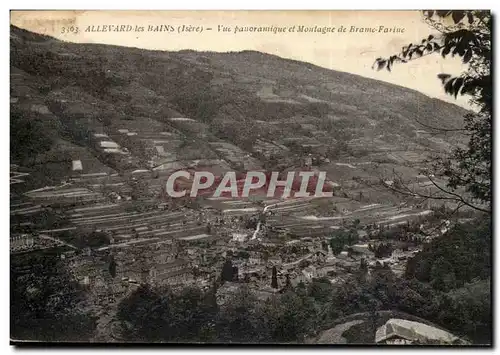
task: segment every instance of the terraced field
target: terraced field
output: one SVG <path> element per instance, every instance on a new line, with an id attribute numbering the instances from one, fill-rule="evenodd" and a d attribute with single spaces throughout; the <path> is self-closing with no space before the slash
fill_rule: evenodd
<path id="1" fill-rule="evenodd" d="M 450 127 L 459 122 L 465 110 L 397 86 L 256 52 L 226 53 L 201 53 L 186 51 L 168 53 L 118 47 L 68 43 L 46 38 L 11 27 L 11 159 L 14 164 L 11 168 L 11 217 L 14 229 L 38 231 L 56 237 L 70 231 L 85 233 L 99 231 L 111 234 L 116 246 L 139 241 L 177 239 L 195 240 L 210 235 L 207 215 L 232 221 L 267 216 L 265 226 L 299 236 L 322 236 L 357 219 L 363 224 L 395 225 L 430 214 L 430 206 L 416 197 L 400 197 L 381 185 L 391 182 L 396 174 L 418 191 L 435 193 L 432 183 L 419 179 L 420 163 L 425 157 L 424 151 L 441 152 L 449 150 L 449 142 L 457 143 L 461 137 L 451 134 L 446 138 L 431 137 L 416 121 L 431 125 L 434 117 L 439 117 L 443 126 Z M 170 201 L 165 194 L 165 182 L 171 173 L 179 169 L 212 171 L 218 177 L 229 171 L 325 171 L 335 195 L 329 199 L 211 199 L 209 195 L 190 201 Z"/>

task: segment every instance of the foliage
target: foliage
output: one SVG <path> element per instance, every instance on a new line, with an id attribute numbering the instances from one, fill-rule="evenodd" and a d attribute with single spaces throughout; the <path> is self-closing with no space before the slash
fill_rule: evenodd
<path id="1" fill-rule="evenodd" d="M 11 260 L 10 282 L 11 334 L 12 339 L 47 341 L 87 341 L 91 339 L 94 333 L 96 320 L 93 315 L 81 309 L 86 295 L 73 278 L 63 262 L 58 258 L 58 254 L 47 253 L 28 256 L 14 256 Z"/>
<path id="2" fill-rule="evenodd" d="M 111 244 L 110 243 L 110 241 L 106 233 L 102 232 L 97 232 L 95 231 L 91 233 L 83 235 L 81 238 L 81 246 L 84 247 L 97 248 Z"/>
<path id="3" fill-rule="evenodd" d="M 237 256 L 238 258 L 245 259 L 249 259 L 250 255 L 249 252 L 248 252 L 244 250 L 239 250 Z"/>
<path id="4" fill-rule="evenodd" d="M 117 266 L 116 262 L 113 257 L 112 257 L 110 261 L 108 269 L 110 274 L 112 278 L 115 278 L 116 276 L 116 270 Z"/>
<path id="5" fill-rule="evenodd" d="M 42 119 L 31 117 L 25 117 L 28 115 L 16 111 L 12 111 L 10 119 L 10 156 L 13 161 L 18 162 L 28 163 L 34 159 L 39 154 L 41 154 L 49 150 L 53 145 L 51 134 L 44 124 Z"/>
<path id="6" fill-rule="evenodd" d="M 346 231 L 340 231 L 333 233 L 330 239 L 329 243 L 333 254 L 336 255 L 340 254 L 346 245 L 351 245 L 355 243 L 358 239 L 357 231 L 355 229 L 351 229 Z"/>
<path id="7" fill-rule="evenodd" d="M 330 239 L 330 246 L 333 254 L 336 255 L 340 254 L 344 248 L 345 245 L 343 240 L 339 238 L 333 237 L 331 238 Z"/>
<path id="8" fill-rule="evenodd" d="M 153 342 L 164 341 L 178 341 L 198 339 L 203 340 L 210 340 L 216 306 L 213 297 L 196 288 L 185 288 L 178 295 L 170 291 L 157 290 L 147 286 L 140 286 L 137 290 L 119 304 L 117 317 L 124 325 L 123 338 L 132 340 Z"/>
<path id="9" fill-rule="evenodd" d="M 391 243 L 378 243 L 377 245 L 373 246 L 369 245 L 369 250 L 373 251 L 376 258 L 382 258 L 389 257 L 391 256 L 394 249 Z"/>
<path id="10" fill-rule="evenodd" d="M 491 295 L 492 291 L 489 279 L 466 284 L 462 287 L 441 295 L 438 299 L 438 317 L 441 323 L 449 329 L 457 332 L 466 334 L 477 342 L 486 344 L 491 342 L 491 319 L 492 315 L 491 302 Z"/>
<path id="11" fill-rule="evenodd" d="M 472 68 L 458 77 L 452 77 L 447 74 L 441 74 L 437 77 L 442 81 L 446 92 L 455 96 L 466 94 L 474 96 L 476 104 L 491 105 L 491 78 L 489 69 L 491 58 L 491 15 L 489 11 L 463 11 L 459 10 L 447 11 L 436 11 L 429 10 L 423 11 L 423 15 L 430 25 L 441 33 L 434 35 L 430 35 L 419 43 L 412 43 L 403 47 L 401 52 L 388 58 L 377 58 L 375 65 L 378 70 L 385 68 L 390 71 L 394 63 L 406 63 L 411 60 L 430 54 L 439 53 L 444 59 L 448 56 L 459 56 L 465 64 L 470 63 Z M 450 16 L 453 24 L 448 25 Z"/>
<path id="12" fill-rule="evenodd" d="M 408 261 L 406 272 L 406 278 L 415 278 L 424 282 L 429 282 L 435 288 L 442 291 L 447 291 L 456 287 L 460 287 L 476 278 L 486 279 L 490 276 L 491 270 L 490 250 L 491 240 L 491 227 L 489 219 L 481 219 L 470 223 L 458 225 L 451 229 L 443 236 L 435 239 L 425 246 L 424 250 Z"/>
<path id="13" fill-rule="evenodd" d="M 133 181 L 131 184 L 132 189 L 131 196 L 132 200 L 135 201 L 139 200 L 150 195 L 147 182 L 142 180 L 137 180 L 139 181 Z"/>
<path id="14" fill-rule="evenodd" d="M 227 342 L 253 342 L 266 337 L 263 333 L 262 328 L 262 321 L 258 314 L 257 306 L 258 302 L 255 296 L 246 287 L 242 287 L 233 295 L 229 298 L 224 307 L 220 309 L 216 316 L 216 341 Z"/>
<path id="15" fill-rule="evenodd" d="M 233 281 L 233 266 L 231 260 L 227 259 L 223 265 L 221 273 L 221 283 L 225 282 L 226 281 Z"/>
<path id="16" fill-rule="evenodd" d="M 480 201 L 491 201 L 491 175 L 492 119 L 491 114 L 483 113 L 477 114 L 466 114 L 464 129 L 471 133 L 467 149 L 459 148 L 455 149 L 454 155 L 454 159 L 445 160 L 441 162 L 443 170 L 443 174 L 449 178 L 448 186 L 453 189 L 457 189 L 461 186 L 466 186 L 468 191 Z"/>
<path id="17" fill-rule="evenodd" d="M 272 270 L 272 274 L 271 287 L 275 289 L 279 288 L 278 287 L 277 275 L 277 271 L 276 266 L 273 266 Z"/>
<path id="18" fill-rule="evenodd" d="M 279 302 L 270 302 L 271 309 L 274 313 L 273 317 L 266 318 L 271 321 L 272 329 L 271 335 L 273 339 L 278 342 L 300 340 L 307 332 L 310 324 L 315 319 L 310 316 L 314 313 L 314 306 L 310 298 L 306 297 L 302 297 L 293 292 L 288 291 L 279 298 Z"/>
<path id="19" fill-rule="evenodd" d="M 333 291 L 334 287 L 328 279 L 324 278 L 318 278 L 320 279 L 315 279 L 308 285 L 308 289 L 307 291 L 308 295 L 318 301 L 327 301 L 331 295 Z"/>
<path id="20" fill-rule="evenodd" d="M 436 172 L 449 177 L 447 187 L 451 189 L 450 194 L 455 198 L 459 197 L 459 201 L 483 211 L 489 212 L 489 209 L 480 207 L 481 204 L 490 204 L 491 196 L 492 85 L 490 65 L 491 65 L 492 17 L 490 11 L 480 10 L 443 10 L 437 11 L 427 10 L 423 12 L 424 19 L 439 32 L 434 35 L 430 35 L 419 43 L 412 43 L 403 47 L 400 53 L 393 55 L 388 58 L 377 58 L 373 67 L 379 70 L 385 68 L 390 71 L 394 63 L 406 63 L 411 60 L 435 53 L 440 54 L 443 58 L 457 56 L 461 58 L 464 64 L 468 64 L 468 69 L 456 78 L 444 73 L 438 75 L 446 93 L 454 96 L 463 95 L 469 96 L 471 104 L 477 109 L 477 113 L 467 113 L 464 127 L 453 131 L 461 131 L 470 137 L 467 149 L 457 147 L 449 157 L 440 157 L 434 167 Z M 474 200 L 470 201 L 454 192 L 460 187 L 464 187 Z M 441 131 L 450 131 L 445 128 Z"/>

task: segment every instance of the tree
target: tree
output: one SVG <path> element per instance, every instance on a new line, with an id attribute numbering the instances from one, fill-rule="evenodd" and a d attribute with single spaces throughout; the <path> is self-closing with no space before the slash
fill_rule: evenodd
<path id="1" fill-rule="evenodd" d="M 338 236 L 333 236 L 335 237 L 330 238 L 330 246 L 333 254 L 336 255 L 340 254 L 342 251 L 344 247 L 345 243 L 342 237 Z"/>
<path id="2" fill-rule="evenodd" d="M 328 242 L 324 241 L 321 242 L 322 248 L 325 252 L 328 252 Z"/>
<path id="3" fill-rule="evenodd" d="M 32 254 L 24 254 L 12 256 L 11 261 L 10 280 L 11 338 L 19 340 L 56 341 L 89 341 L 94 334 L 96 323 L 96 316 L 85 310 L 85 304 L 86 296 L 85 292 L 76 281 L 64 262 L 52 250 Z"/>
<path id="4" fill-rule="evenodd" d="M 310 261 L 306 259 L 302 259 L 299 263 L 299 268 L 303 269 L 309 266 L 311 263 Z"/>
<path id="5" fill-rule="evenodd" d="M 277 275 L 277 271 L 276 266 L 273 266 L 272 270 L 272 274 L 271 287 L 275 289 L 279 288 L 278 287 Z"/>
<path id="6" fill-rule="evenodd" d="M 318 301 L 327 302 L 329 299 L 333 290 L 333 286 L 330 281 L 326 278 L 319 278 L 314 280 L 309 284 L 308 291 L 308 295 Z"/>
<path id="7" fill-rule="evenodd" d="M 148 185 L 146 181 L 142 180 L 137 180 L 139 181 L 133 181 L 131 184 L 132 189 L 131 193 L 131 197 L 133 201 L 136 201 L 149 195 Z"/>
<path id="8" fill-rule="evenodd" d="M 213 302 L 213 295 L 212 290 L 205 292 L 196 287 L 186 287 L 179 294 L 169 293 L 170 309 L 170 314 L 169 323 L 170 331 L 169 340 L 182 341 L 182 340 L 191 341 L 205 341 L 212 340 L 215 335 L 215 319 L 217 309 Z"/>
<path id="9" fill-rule="evenodd" d="M 10 156 L 13 161 L 22 163 L 25 165 L 30 164 L 38 154 L 46 153 L 54 144 L 54 133 L 49 131 L 43 123 L 43 118 L 35 117 L 27 117 L 28 115 L 15 109 L 12 110 L 10 118 Z"/>
<path id="10" fill-rule="evenodd" d="M 451 56 L 459 56 L 465 64 L 469 64 L 467 70 L 457 77 L 444 73 L 437 75 L 443 85 L 445 92 L 453 96 L 466 95 L 470 98 L 470 102 L 478 111 L 466 114 L 463 128 L 445 129 L 419 123 L 434 131 L 454 131 L 463 133 L 469 137 L 468 147 L 464 149 L 459 147 L 455 148 L 451 155 L 440 157 L 431 168 L 434 173 L 427 173 L 435 187 L 444 195 L 438 198 L 456 201 L 459 207 L 466 205 L 480 211 L 491 213 L 491 178 L 492 100 L 491 60 L 492 18 L 489 10 L 443 10 L 439 11 L 427 10 L 423 12 L 424 20 L 439 33 L 429 36 L 418 43 L 412 43 L 402 48 L 401 52 L 386 58 L 377 58 L 373 66 L 378 70 L 385 68 L 390 71 L 394 63 L 406 63 L 426 55 L 439 54 L 444 58 Z M 446 186 L 442 186 L 430 177 L 439 174 L 448 178 Z M 457 192 L 460 187 L 465 188 L 467 195 Z"/>
<path id="11" fill-rule="evenodd" d="M 286 289 L 290 289 L 292 287 L 290 279 L 290 275 L 288 274 L 286 274 L 286 278 L 285 287 Z"/>
<path id="12" fill-rule="evenodd" d="M 87 233 L 81 236 L 80 241 L 81 248 L 82 247 L 98 248 L 104 246 L 111 244 L 109 238 L 107 234 L 103 232 L 92 231 L 91 233 Z"/>
<path id="13" fill-rule="evenodd" d="M 238 281 L 239 274 L 239 270 L 237 266 L 233 266 L 232 269 L 232 280 L 230 281 Z"/>
<path id="14" fill-rule="evenodd" d="M 132 341 L 160 342 L 171 341 L 211 341 L 215 336 L 215 317 L 217 309 L 213 295 L 213 288 L 206 293 L 195 287 L 187 287 L 176 293 L 166 290 L 156 289 L 146 285 L 142 285 L 121 302 L 118 307 L 117 317 L 122 323 L 124 329 L 122 333 L 123 338 Z"/>
<path id="15" fill-rule="evenodd" d="M 491 284 L 489 279 L 464 285 L 464 287 L 453 290 L 438 297 L 438 318 L 441 324 L 461 335 L 465 335 L 473 339 L 476 343 L 485 344 L 491 343 L 492 316 L 491 309 Z"/>
<path id="16" fill-rule="evenodd" d="M 256 312 L 257 300 L 247 287 L 242 287 L 225 302 L 224 306 L 220 309 L 216 319 L 217 340 L 223 342 L 254 342 L 262 338 L 266 339 L 265 328 L 261 325 L 262 317 L 257 317 Z"/>
<path id="17" fill-rule="evenodd" d="M 392 255 L 393 249 L 392 245 L 389 243 L 381 243 L 376 246 L 373 249 L 376 258 L 382 258 L 389 257 Z"/>
<path id="18" fill-rule="evenodd" d="M 351 229 L 347 232 L 346 233 L 344 239 L 349 246 L 354 244 L 357 241 L 358 237 L 357 231 L 355 229 Z M 356 220 L 359 222 L 359 219 Z"/>
<path id="19" fill-rule="evenodd" d="M 278 297 L 273 297 L 265 303 L 262 317 L 264 321 L 264 328 L 268 331 L 273 342 L 279 342 L 302 341 L 304 335 L 311 330 L 310 324 L 314 322 L 315 316 L 314 304 L 310 297 L 301 296 L 294 292 L 288 291 Z"/>
<path id="20" fill-rule="evenodd" d="M 168 329 L 165 329 L 165 322 L 164 318 L 168 313 L 168 299 L 163 297 L 148 285 L 141 285 L 139 288 L 121 302 L 118 306 L 117 319 L 121 321 L 123 325 L 122 337 L 126 339 L 144 341 L 159 341 L 162 337 L 161 332 L 168 332 Z"/>
<path id="21" fill-rule="evenodd" d="M 447 291 L 451 288 L 458 287 L 477 278 L 486 279 L 491 276 L 491 252 L 490 248 L 491 240 L 491 222 L 487 217 L 453 227 L 441 237 L 433 240 L 420 252 L 407 262 L 405 277 L 414 278 L 424 282 L 428 282 L 436 288 Z"/>
<path id="22" fill-rule="evenodd" d="M 111 256 L 111 261 L 110 259 L 109 267 L 108 269 L 112 278 L 115 278 L 116 276 L 116 268 L 117 266 L 116 261 L 115 261 L 113 256 Z"/>
<path id="23" fill-rule="evenodd" d="M 231 282 L 229 281 L 233 281 L 233 266 L 231 260 L 227 259 L 223 265 L 221 275 L 221 283 L 223 283 L 226 281 Z"/>

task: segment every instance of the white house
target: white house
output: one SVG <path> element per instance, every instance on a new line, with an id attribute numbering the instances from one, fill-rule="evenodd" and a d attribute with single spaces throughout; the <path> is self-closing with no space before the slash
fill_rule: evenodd
<path id="1" fill-rule="evenodd" d="M 72 163 L 72 170 L 75 171 L 81 171 L 83 170 L 83 166 L 81 160 L 73 160 Z"/>

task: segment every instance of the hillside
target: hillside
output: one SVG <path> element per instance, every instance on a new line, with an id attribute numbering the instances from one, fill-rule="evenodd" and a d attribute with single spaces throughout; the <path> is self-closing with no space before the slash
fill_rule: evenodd
<path id="1" fill-rule="evenodd" d="M 442 267 L 443 253 L 426 250 L 438 268 L 415 257 L 423 247 L 452 230 L 452 223 L 474 223 L 472 212 L 466 210 L 449 217 L 447 208 L 457 203 L 412 194 L 404 196 L 388 189 L 397 173 L 413 191 L 440 194 L 434 182 L 446 184 L 446 177 L 436 175 L 432 181 L 420 172 L 429 155 L 447 153 L 465 141 L 462 135 L 437 131 L 431 127 L 456 128 L 463 124 L 464 109 L 399 86 L 253 51 L 223 53 L 186 51 L 170 52 L 104 45 L 67 43 L 11 26 L 10 145 L 10 216 L 11 288 L 14 307 L 12 339 L 79 340 L 105 342 L 137 339 L 151 341 L 294 342 L 305 340 L 315 343 L 372 343 L 376 340 L 374 322 L 364 313 L 378 308 L 377 328 L 393 317 L 435 323 L 448 329 L 476 337 L 488 324 L 484 296 L 479 303 L 471 296 L 478 285 L 452 293 L 458 279 L 475 283 L 477 277 L 488 278 L 490 273 L 482 273 L 486 259 L 467 254 L 470 248 L 450 249 L 457 258 L 448 268 Z M 195 197 L 169 197 L 165 190 L 166 179 L 176 170 L 209 170 L 220 178 L 227 171 L 236 171 L 238 191 L 248 170 L 291 172 L 303 170 L 326 172 L 329 196 L 267 196 L 261 191 L 247 198 L 212 197 L 210 187 Z M 188 191 L 192 181 L 183 177 L 175 182 Z M 402 279 L 411 271 L 419 281 Z M 448 287 L 434 292 L 435 285 Z"/>
<path id="2" fill-rule="evenodd" d="M 174 52 L 153 51 L 104 45 L 67 43 L 11 26 L 11 162 L 30 169 L 32 180 L 26 178 L 35 187 L 62 180 L 70 173 L 72 160 L 81 159 L 85 173 L 111 172 L 128 172 L 144 169 L 155 169 L 160 172 L 194 165 L 210 167 L 215 170 L 291 167 L 301 165 L 301 159 L 311 153 L 321 159 L 322 167 L 334 180 L 351 179 L 354 175 L 369 178 L 397 167 L 406 167 L 402 172 L 410 177 L 417 175 L 418 162 L 429 152 L 446 152 L 460 142 L 460 137 L 451 135 L 441 137 L 422 125 L 447 128 L 459 127 L 466 110 L 405 88 L 351 74 L 324 69 L 310 64 L 252 51 L 220 53 L 186 51 Z M 112 147 L 102 148 L 103 136 L 117 143 Z"/>

